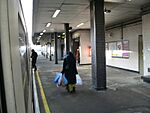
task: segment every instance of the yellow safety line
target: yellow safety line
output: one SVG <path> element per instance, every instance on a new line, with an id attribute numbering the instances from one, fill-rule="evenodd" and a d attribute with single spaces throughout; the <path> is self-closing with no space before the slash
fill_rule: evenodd
<path id="1" fill-rule="evenodd" d="M 51 113 L 49 108 L 45 94 L 43 89 L 41 81 L 39 76 L 39 72 L 37 70 L 36 72 L 37 78 L 39 85 L 42 98 L 43 104 L 44 104 L 44 108 L 46 113 Z"/>

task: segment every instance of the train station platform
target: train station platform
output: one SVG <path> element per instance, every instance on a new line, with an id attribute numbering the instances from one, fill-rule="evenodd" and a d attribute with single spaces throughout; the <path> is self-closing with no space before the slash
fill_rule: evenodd
<path id="1" fill-rule="evenodd" d="M 83 85 L 79 86 L 76 86 L 76 93 L 70 94 L 65 90 L 65 87 L 58 87 L 54 84 L 53 80 L 56 72 L 60 72 L 62 69 L 62 61 L 59 61 L 58 64 L 55 64 L 54 61 L 50 61 L 42 56 L 41 55 L 38 59 L 37 64 L 38 70 L 36 73 L 36 82 L 38 91 L 38 95 L 41 113 L 150 113 L 150 84 L 147 83 L 142 80 L 140 75 L 137 73 L 127 71 L 113 68 L 107 67 L 107 90 L 100 91 L 96 91 L 96 90 L 92 88 L 91 77 L 91 65 L 79 65 L 77 66 L 78 72 L 80 75 L 83 81 Z"/>

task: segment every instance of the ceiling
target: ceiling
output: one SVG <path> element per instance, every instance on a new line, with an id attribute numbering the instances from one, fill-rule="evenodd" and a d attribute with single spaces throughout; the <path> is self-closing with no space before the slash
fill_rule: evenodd
<path id="1" fill-rule="evenodd" d="M 64 32 L 64 23 L 69 23 L 69 26 L 71 26 L 73 30 L 78 29 L 89 29 L 90 27 L 90 13 L 89 0 L 33 0 L 33 36 L 34 34 L 34 33 L 38 33 L 42 32 L 45 28 L 47 31 L 45 32 Z M 109 10 L 111 10 L 111 12 L 105 14 L 105 25 L 108 26 L 131 19 L 136 18 L 141 16 L 141 7 L 146 4 L 150 2 L 149 0 L 105 0 L 105 5 L 104 7 Z M 57 17 L 56 18 L 52 18 L 52 16 L 57 8 L 61 10 Z M 51 26 L 47 28 L 46 29 L 46 25 L 48 22 L 52 22 Z M 83 25 L 78 28 L 76 26 L 81 23 L 84 23 L 84 25 Z"/>

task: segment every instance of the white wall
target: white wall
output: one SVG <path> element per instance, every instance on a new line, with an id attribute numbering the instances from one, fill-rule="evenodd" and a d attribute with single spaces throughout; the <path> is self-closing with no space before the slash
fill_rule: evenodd
<path id="1" fill-rule="evenodd" d="M 91 56 L 89 56 L 89 47 L 91 46 L 90 31 L 91 30 L 80 30 L 76 32 L 73 34 L 73 37 L 78 36 L 80 37 L 80 64 L 91 64 Z M 76 35 L 77 34 L 79 35 Z"/>
<path id="2" fill-rule="evenodd" d="M 150 68 L 150 21 L 149 23 L 150 18 L 150 14 L 146 14 L 148 15 L 144 15 L 142 18 L 142 25 L 143 39 L 143 48 L 144 54 L 143 52 L 144 62 L 144 76 L 150 75 L 150 72 L 148 72 L 148 68 Z"/>
<path id="3" fill-rule="evenodd" d="M 89 46 L 91 46 L 90 31 L 88 30 L 82 30 L 84 31 L 80 31 L 80 52 L 81 50 L 80 55 L 80 64 L 87 64 L 91 63 L 91 56 L 89 56 Z"/>
<path id="4" fill-rule="evenodd" d="M 108 31 L 107 30 L 105 34 L 106 40 L 105 41 L 107 42 L 119 40 L 121 39 L 121 29 L 120 28 L 116 28 Z"/>
<path id="5" fill-rule="evenodd" d="M 134 23 L 136 24 L 129 25 L 124 27 L 123 30 L 123 39 L 129 41 L 129 51 L 130 53 L 129 58 L 112 58 L 111 53 L 113 51 L 106 51 L 106 63 L 107 65 L 116 67 L 130 70 L 137 71 L 138 73 L 139 69 L 139 62 L 138 45 L 138 36 L 141 35 L 142 35 L 142 24 L 140 23 Z M 88 47 L 91 45 L 90 32 L 91 31 L 85 30 L 79 30 L 72 35 L 75 36 L 77 35 L 75 34 L 79 34 L 76 36 L 79 36 L 80 38 L 80 45 L 81 49 L 80 58 L 80 64 L 86 64 L 91 63 L 91 57 L 89 57 Z M 119 41 L 121 41 L 121 28 L 117 28 L 106 31 L 106 42 Z"/>
<path id="6" fill-rule="evenodd" d="M 123 28 L 123 39 L 125 40 L 129 40 L 129 48 L 130 54 L 128 59 L 122 58 L 112 58 L 111 55 L 111 51 L 107 51 L 106 54 L 106 63 L 107 65 L 121 68 L 135 71 L 139 71 L 138 56 L 138 35 L 141 35 L 142 33 L 142 25 L 140 24 L 136 24 L 138 25 L 132 24 L 134 25 L 130 25 Z M 106 42 L 117 41 L 121 40 L 121 28 L 115 28 L 117 29 L 113 29 L 106 32 Z"/>

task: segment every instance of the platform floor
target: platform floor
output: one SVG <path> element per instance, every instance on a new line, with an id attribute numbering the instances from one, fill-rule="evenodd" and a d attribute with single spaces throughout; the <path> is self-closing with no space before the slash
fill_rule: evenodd
<path id="1" fill-rule="evenodd" d="M 122 70 L 113 68 L 107 67 L 107 90 L 103 91 L 97 91 L 92 88 L 91 77 L 91 65 L 77 66 L 78 70 L 79 73 L 83 81 L 83 85 L 81 86 L 77 86 L 76 89 L 76 93 L 74 94 L 68 94 L 64 87 L 56 87 L 56 86 L 53 81 L 56 72 L 60 72 L 62 69 L 62 61 L 60 61 L 56 64 L 52 61 L 43 57 L 39 57 L 38 60 L 37 65 L 39 74 L 38 75 L 40 78 L 44 92 L 46 97 L 45 100 L 42 97 L 40 90 L 38 81 L 36 81 L 38 90 L 38 94 L 40 106 L 41 113 L 49 113 L 48 109 L 50 109 L 50 113 L 150 113 L 150 84 L 143 82 L 140 75 L 136 73 Z M 48 105 L 48 108 L 44 106 Z"/>

